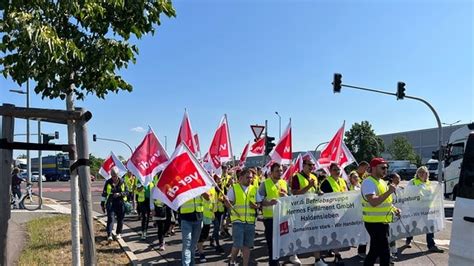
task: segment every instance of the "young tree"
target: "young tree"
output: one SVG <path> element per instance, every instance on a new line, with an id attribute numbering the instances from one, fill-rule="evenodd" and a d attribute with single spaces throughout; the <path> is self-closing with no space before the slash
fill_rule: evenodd
<path id="1" fill-rule="evenodd" d="M 0 63 L 3 67 L 0 71 L 6 77 L 10 77 L 20 85 L 32 78 L 36 83 L 35 92 L 49 98 L 64 98 L 66 94 L 72 93 L 82 100 L 86 94 L 93 94 L 102 99 L 108 92 L 132 91 L 132 86 L 115 72 L 128 66 L 129 62 L 135 63 L 138 52 L 137 46 L 130 43 L 130 37 L 134 36 L 139 39 L 146 34 L 155 32 L 155 26 L 161 24 L 161 14 L 175 18 L 175 11 L 170 0 L 110 0 L 106 1 L 88 0 L 36 1 L 1 1 L 0 2 L 0 31 L 3 36 L 0 45 L 1 54 Z"/>
<path id="2" fill-rule="evenodd" d="M 394 138 L 392 143 L 389 145 L 388 150 L 394 160 L 408 160 L 415 164 L 420 165 L 421 163 L 421 157 L 417 154 L 414 151 L 412 146 L 409 142 L 407 138 L 402 136 L 399 136 Z"/>
<path id="3" fill-rule="evenodd" d="M 380 153 L 384 151 L 384 144 L 383 140 L 379 137 L 377 137 L 372 128 L 371 124 L 367 121 L 363 121 L 360 123 L 354 123 L 349 131 L 345 132 L 345 143 L 354 156 L 358 162 L 363 161 L 370 161 L 372 158 L 380 156 Z"/>

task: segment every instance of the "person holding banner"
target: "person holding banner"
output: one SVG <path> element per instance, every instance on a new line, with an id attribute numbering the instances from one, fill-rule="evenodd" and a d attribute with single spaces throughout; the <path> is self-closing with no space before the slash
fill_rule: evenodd
<path id="1" fill-rule="evenodd" d="M 346 192 L 347 190 L 347 184 L 345 180 L 340 176 L 341 170 L 338 164 L 336 163 L 331 163 L 329 167 L 330 175 L 321 183 L 320 188 L 322 192 L 327 193 L 333 193 Z M 342 258 L 338 250 L 333 250 L 335 255 L 334 262 L 337 265 L 342 265 L 345 263 L 342 263 Z"/>
<path id="2" fill-rule="evenodd" d="M 370 161 L 371 174 L 363 181 L 361 189 L 362 197 L 362 208 L 364 225 L 370 237 L 370 250 L 364 261 L 364 265 L 374 265 L 377 258 L 380 258 L 380 266 L 390 265 L 390 251 L 388 238 L 389 234 L 389 223 L 393 222 L 393 214 L 400 215 L 400 210 L 393 206 L 392 194 L 397 188 L 393 185 L 388 185 L 383 179 L 387 172 L 388 166 L 387 162 L 382 158 L 375 158 Z"/>
<path id="3" fill-rule="evenodd" d="M 429 175 L 428 167 L 424 166 L 420 166 L 417 170 L 414 178 L 409 181 L 408 185 L 411 186 L 417 186 L 426 188 L 430 186 L 431 184 L 430 180 L 428 179 Z M 429 233 L 427 234 L 426 235 L 426 239 L 428 250 L 431 252 L 439 253 L 443 253 L 444 251 L 436 246 L 434 239 L 434 233 Z M 413 237 L 408 237 L 406 240 L 406 244 L 404 245 L 408 248 L 411 248 L 411 242 L 413 239 Z"/>
<path id="4" fill-rule="evenodd" d="M 253 246 L 255 233 L 256 211 L 258 208 L 256 201 L 257 188 L 251 184 L 251 181 L 254 173 L 248 168 L 244 168 L 239 173 L 239 182 L 232 185 L 227 194 L 228 201 L 225 201 L 227 207 L 229 208 L 232 225 L 232 231 L 233 245 L 229 265 L 236 265 L 236 260 L 239 250 L 242 250 L 243 260 L 243 266 L 249 266 L 250 250 Z"/>
<path id="5" fill-rule="evenodd" d="M 115 214 L 117 217 L 116 237 L 121 239 L 121 234 L 123 225 L 123 221 L 125 213 L 125 208 L 124 203 L 127 199 L 128 191 L 126 186 L 124 182 L 118 175 L 118 169 L 115 165 L 111 170 L 111 178 L 106 181 L 103 188 L 101 206 L 103 212 L 107 211 L 107 228 L 108 242 L 112 241 L 112 232 Z"/>
<path id="6" fill-rule="evenodd" d="M 265 232 L 265 237 L 269 253 L 269 265 L 271 266 L 278 265 L 278 260 L 272 260 L 273 244 L 272 240 L 273 228 L 273 205 L 277 204 L 278 198 L 288 196 L 288 186 L 286 181 L 281 178 L 282 173 L 283 171 L 281 165 L 278 163 L 273 163 L 270 168 L 270 178 L 265 179 L 258 189 L 257 202 L 261 202 L 263 213 Z M 296 254 L 295 256 L 290 257 L 290 261 L 295 264 L 302 264 Z"/>
<path id="7" fill-rule="evenodd" d="M 318 178 L 312 173 L 315 163 L 309 159 L 303 159 L 303 168 L 300 172 L 293 176 L 291 184 L 291 190 L 293 195 L 299 195 L 309 193 L 315 193 L 322 194 L 322 193 L 318 185 Z M 328 265 L 321 259 L 320 251 L 314 252 L 315 261 L 315 265 L 320 266 L 324 266 Z"/>

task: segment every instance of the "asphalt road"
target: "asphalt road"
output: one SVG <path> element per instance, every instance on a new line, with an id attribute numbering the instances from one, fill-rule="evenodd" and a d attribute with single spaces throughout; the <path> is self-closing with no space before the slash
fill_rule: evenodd
<path id="1" fill-rule="evenodd" d="M 445 201 L 445 229 L 435 234 L 435 241 L 440 248 L 445 250 L 445 253 L 427 253 L 425 236 L 417 236 L 414 240 L 415 242 L 410 249 L 403 248 L 404 241 L 397 241 L 397 246 L 400 254 L 396 264 L 399 265 L 448 265 L 448 255 L 449 241 L 451 233 L 452 219 L 452 210 L 454 201 Z M 54 199 L 65 204 L 70 204 L 70 186 L 69 182 L 45 182 L 43 185 L 43 196 Z M 160 253 L 164 259 L 173 265 L 179 264 L 181 253 L 181 238 L 178 230 L 176 235 L 166 239 L 167 243 L 167 250 Z M 252 261 L 259 264 L 267 264 L 267 252 L 265 240 L 263 234 L 263 224 L 258 221 L 256 229 L 258 235 L 255 240 L 255 246 L 252 250 Z M 205 251 L 208 261 L 205 265 L 211 265 L 227 263 L 229 254 L 232 244 L 231 239 L 224 239 L 223 247 L 226 253 L 222 254 L 215 253 L 213 248 L 207 247 Z M 103 181 L 96 181 L 91 183 L 93 209 L 98 212 L 101 212 L 100 204 Z M 343 258 L 346 265 L 360 265 L 362 261 L 357 256 L 357 250 L 353 248 L 347 251 L 341 252 Z M 125 223 L 137 233 L 141 231 L 140 227 L 140 223 L 136 217 L 129 216 L 125 218 Z M 155 250 L 157 245 L 156 229 L 150 227 L 147 241 Z M 304 264 L 311 264 L 315 261 L 310 255 L 302 256 L 300 258 Z M 334 258 L 328 258 L 325 260 L 331 262 Z"/>

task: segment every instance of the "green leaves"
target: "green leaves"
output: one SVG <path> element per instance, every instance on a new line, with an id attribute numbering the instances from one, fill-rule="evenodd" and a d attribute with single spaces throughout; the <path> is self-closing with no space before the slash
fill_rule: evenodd
<path id="1" fill-rule="evenodd" d="M 354 123 L 349 131 L 345 132 L 345 143 L 354 156 L 358 162 L 363 161 L 370 161 L 372 158 L 380 156 L 380 153 L 384 151 L 384 143 L 382 139 L 376 136 L 376 135 L 372 128 L 371 124 L 367 121 L 363 121 L 360 123 Z"/>
<path id="2" fill-rule="evenodd" d="M 168 18 L 177 16 L 170 0 L 110 0 L 106 1 L 90 0 L 34 1 L 0 1 L 0 8 L 2 17 L 0 21 L 0 31 L 3 35 L 0 45 L 1 54 L 0 63 L 3 67 L 0 71 L 5 77 L 10 77 L 20 85 L 30 78 L 36 81 L 35 92 L 45 97 L 56 98 L 69 92 L 73 83 L 75 87 L 73 91 L 79 99 L 84 99 L 85 95 L 93 94 L 102 99 L 110 92 L 132 91 L 132 86 L 116 74 L 117 70 L 128 67 L 129 62 L 135 63 L 138 52 L 137 46 L 130 44 L 129 40 L 132 34 L 138 39 L 148 33 L 154 33 L 155 27 L 160 25 L 160 16 L 163 12 Z"/>

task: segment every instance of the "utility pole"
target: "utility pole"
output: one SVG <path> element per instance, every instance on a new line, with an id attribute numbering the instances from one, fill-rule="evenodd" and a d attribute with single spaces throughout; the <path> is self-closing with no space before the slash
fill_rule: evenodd
<path id="1" fill-rule="evenodd" d="M 31 182 L 31 157 L 30 152 L 31 151 L 27 150 L 27 178 L 28 182 Z M 30 106 L 29 84 L 29 78 L 26 82 L 26 108 L 28 109 Z M 27 135 L 26 142 L 29 143 L 30 143 L 30 119 L 28 118 L 26 118 L 26 125 Z"/>
<path id="2" fill-rule="evenodd" d="M 80 250 L 79 211 L 79 194 L 78 175 L 76 171 L 70 171 L 70 178 L 71 200 L 71 228 L 72 250 L 72 265 L 77 266 L 81 265 L 80 260 Z M 69 120 L 67 125 L 68 137 L 68 145 L 75 145 L 74 126 L 74 122 Z M 73 89 L 74 85 L 71 85 L 70 91 L 67 95 L 66 99 L 66 103 L 67 111 L 74 111 L 74 102 Z M 70 166 L 76 161 L 77 157 L 77 149 L 74 149 L 74 151 L 69 153 L 69 160 Z"/>
<path id="3" fill-rule="evenodd" d="M 42 151 L 40 150 L 38 150 L 38 168 L 39 178 L 38 182 L 39 186 L 39 193 L 41 199 L 42 197 L 42 174 L 43 170 L 42 163 Z M 41 121 L 42 120 L 38 119 L 38 144 L 41 144 L 42 142 L 41 125 Z M 42 209 L 42 203 L 40 206 L 40 209 Z"/>
<path id="4" fill-rule="evenodd" d="M 10 199 L 11 177 L 11 167 L 13 159 L 13 151 L 10 149 L 0 149 L 0 174 L 2 178 L 0 178 L 0 265 L 8 265 L 8 245 L 7 240 L 8 224 L 11 214 Z M 14 120 L 12 116 L 2 116 L 2 125 L 0 139 L 5 139 L 9 142 L 13 142 Z M 4 107 L 12 105 L 3 104 Z"/>

